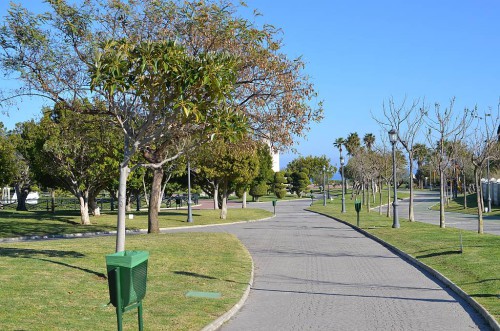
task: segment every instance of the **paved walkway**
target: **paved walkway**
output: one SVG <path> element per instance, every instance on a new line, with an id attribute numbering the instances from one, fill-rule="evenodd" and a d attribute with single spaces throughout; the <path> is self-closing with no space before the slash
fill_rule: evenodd
<path id="1" fill-rule="evenodd" d="M 468 304 L 435 280 L 400 258 L 379 244 L 365 237 L 349 227 L 323 216 L 304 211 L 310 201 L 279 202 L 276 211 L 278 217 L 265 221 L 192 230 L 229 232 L 237 235 L 249 250 L 255 262 L 255 279 L 249 296 L 242 310 L 220 329 L 222 330 L 488 330 L 486 323 Z M 258 205 L 271 210 L 271 203 Z"/>
<path id="2" fill-rule="evenodd" d="M 431 191 L 416 191 L 414 199 L 414 213 L 416 221 L 439 225 L 439 211 L 436 211 L 429 209 L 433 206 L 439 203 L 439 192 Z M 453 212 L 445 212 L 445 227 L 453 227 L 477 232 L 478 228 L 477 215 L 472 215 Z M 491 217 L 486 214 L 483 215 L 484 225 L 484 232 L 492 234 L 500 235 L 500 217 L 496 216 Z M 399 212 L 399 217 L 408 219 L 409 198 L 399 202 L 398 210 Z M 386 206 L 382 207 L 384 214 L 386 210 Z M 373 209 L 378 211 L 378 207 Z"/>

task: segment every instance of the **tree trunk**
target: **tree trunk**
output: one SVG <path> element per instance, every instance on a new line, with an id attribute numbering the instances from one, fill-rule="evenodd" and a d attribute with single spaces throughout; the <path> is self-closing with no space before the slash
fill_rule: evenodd
<path id="1" fill-rule="evenodd" d="M 380 177 L 379 182 L 379 215 L 382 215 L 382 180 Z"/>
<path id="2" fill-rule="evenodd" d="M 410 222 L 414 222 L 415 221 L 414 216 L 414 197 L 413 178 L 413 166 L 412 157 L 410 157 L 410 164 L 409 187 L 410 191 L 409 208 L 409 220 Z"/>
<path id="3" fill-rule="evenodd" d="M 125 222 L 126 216 L 126 198 L 127 200 L 126 191 L 127 179 L 130 172 L 128 165 L 129 164 L 125 162 L 120 165 L 119 189 L 118 192 L 118 206 L 117 225 L 116 252 L 120 252 L 125 250 L 125 230 L 126 226 Z"/>
<path id="4" fill-rule="evenodd" d="M 163 178 L 164 172 L 163 168 L 153 168 L 153 178 L 151 190 L 150 202 L 148 208 L 148 233 L 159 233 L 159 222 L 158 217 L 159 203 L 161 203 L 160 195 L 161 193 L 161 185 Z"/>
<path id="5" fill-rule="evenodd" d="M 366 202 L 365 197 L 365 184 L 364 179 L 361 183 L 362 195 L 362 205 L 365 205 L 366 204 L 365 200 Z"/>
<path id="6" fill-rule="evenodd" d="M 246 189 L 243 193 L 242 204 L 242 208 L 247 208 L 247 193 Z"/>
<path id="7" fill-rule="evenodd" d="M 146 204 L 148 207 L 149 209 L 149 198 L 148 200 L 149 194 L 148 196 L 145 180 L 145 173 L 142 177 L 143 186 L 145 201 L 146 199 Z"/>
<path id="8" fill-rule="evenodd" d="M 132 211 L 131 202 L 131 197 L 132 196 L 128 195 L 126 197 L 126 212 L 130 212 Z"/>
<path id="9" fill-rule="evenodd" d="M 29 193 L 29 189 L 28 187 L 24 185 L 21 186 L 18 184 L 15 185 L 15 189 L 17 200 L 17 205 L 16 210 L 19 211 L 27 211 L 26 200 Z"/>
<path id="10" fill-rule="evenodd" d="M 391 186 L 390 181 L 387 181 L 387 191 L 388 195 L 387 200 L 387 209 L 386 216 L 389 217 L 391 216 L 390 211 L 391 213 L 391 207 L 390 209 L 391 203 L 390 201 L 391 197 Z"/>
<path id="11" fill-rule="evenodd" d="M 227 184 L 224 184 L 224 186 L 222 189 L 222 204 L 220 214 L 220 219 L 221 219 L 225 220 L 227 217 L 227 207 L 228 191 Z"/>
<path id="12" fill-rule="evenodd" d="M 117 195 L 116 197 L 117 192 L 115 190 L 111 190 L 109 191 L 110 195 L 110 210 L 113 211 L 114 211 L 115 207 L 114 202 L 117 201 Z"/>
<path id="13" fill-rule="evenodd" d="M 474 172 L 474 176 L 477 189 L 477 203 L 478 227 L 478 231 L 479 235 L 484 233 L 483 211 L 483 203 L 484 205 L 482 194 L 483 196 L 482 190 L 482 186 L 480 182 L 479 175 L 477 167 L 475 167 Z"/>
<path id="14" fill-rule="evenodd" d="M 445 205 L 445 178 L 444 173 L 445 172 L 440 169 L 440 228 L 445 228 L 445 215 L 444 211 Z"/>
<path id="15" fill-rule="evenodd" d="M 219 208 L 218 196 L 219 194 L 219 185 L 218 183 L 214 183 L 214 192 L 213 196 L 214 202 L 214 210 L 218 210 Z"/>
<path id="16" fill-rule="evenodd" d="M 464 209 L 467 209 L 467 193 L 466 180 L 465 173 L 464 173 L 462 189 L 463 189 L 464 199 Z"/>
<path id="17" fill-rule="evenodd" d="M 366 191 L 367 193 L 367 211 L 369 214 L 370 210 L 370 192 L 371 188 L 370 187 L 368 187 Z M 368 181 L 368 186 L 369 186 L 371 181 Z"/>
<path id="18" fill-rule="evenodd" d="M 51 189 L 50 191 L 51 199 L 51 211 L 54 215 L 55 211 L 55 189 Z"/>
<path id="19" fill-rule="evenodd" d="M 372 193 L 373 201 L 372 201 L 374 205 L 376 202 L 376 198 L 377 186 L 374 179 L 371 179 L 371 183 Z"/>
<path id="20" fill-rule="evenodd" d="M 85 192 L 80 192 L 77 197 L 79 201 L 80 205 L 80 210 L 81 224 L 86 225 L 90 225 L 88 198 L 89 196 L 88 191 L 83 191 Z"/>
<path id="21" fill-rule="evenodd" d="M 88 198 L 88 212 L 94 216 L 100 216 L 100 210 L 97 204 L 96 198 L 96 194 L 94 193 L 90 193 L 89 191 Z"/>

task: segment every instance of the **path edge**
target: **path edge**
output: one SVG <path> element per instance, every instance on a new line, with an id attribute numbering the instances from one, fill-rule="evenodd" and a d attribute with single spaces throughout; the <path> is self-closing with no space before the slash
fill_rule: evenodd
<path id="1" fill-rule="evenodd" d="M 323 213 L 317 211 L 307 210 L 307 211 L 321 215 L 337 221 L 346 225 L 369 238 L 379 243 L 409 263 L 427 272 L 436 278 L 458 295 L 480 314 L 494 331 L 500 331 L 500 325 L 490 313 L 485 308 L 449 279 L 439 272 L 408 254 L 370 233 L 350 223 Z"/>
<path id="2" fill-rule="evenodd" d="M 33 241 L 50 240 L 64 239 L 87 238 L 116 235 L 117 231 L 113 230 L 111 231 L 105 231 L 89 232 L 65 234 L 47 235 L 41 235 L 25 236 L 5 238 L 0 238 L 0 243 L 12 243 Z M 160 228 L 160 233 L 167 233 L 174 230 L 193 229 L 207 227 L 211 227 L 255 222 L 264 221 L 274 218 L 277 215 L 274 215 L 260 219 L 239 221 L 228 223 L 207 224 L 201 225 L 183 226 L 164 228 Z M 140 234 L 147 234 L 147 229 L 130 229 L 125 231 L 129 235 Z"/>
<path id="3" fill-rule="evenodd" d="M 246 289 L 241 298 L 232 308 L 215 320 L 210 323 L 204 327 L 201 331 L 214 331 L 219 329 L 222 325 L 228 321 L 242 308 L 248 297 L 254 281 L 254 263 L 253 258 L 249 252 L 249 254 L 251 261 L 251 273 L 249 282 Z"/>

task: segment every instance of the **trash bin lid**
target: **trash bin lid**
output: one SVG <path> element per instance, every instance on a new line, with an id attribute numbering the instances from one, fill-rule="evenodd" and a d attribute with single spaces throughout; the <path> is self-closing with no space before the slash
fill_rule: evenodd
<path id="1" fill-rule="evenodd" d="M 131 268 L 147 260 L 149 256 L 149 251 L 131 251 L 123 251 L 111 254 L 106 255 L 106 261 L 107 265 L 117 266 Z"/>

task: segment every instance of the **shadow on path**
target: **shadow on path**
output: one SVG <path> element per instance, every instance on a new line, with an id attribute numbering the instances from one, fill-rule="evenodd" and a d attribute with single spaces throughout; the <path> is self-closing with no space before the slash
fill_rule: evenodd
<path id="1" fill-rule="evenodd" d="M 270 289 L 256 288 L 252 288 L 252 290 L 259 291 L 275 292 L 286 293 L 298 294 L 317 295 L 333 296 L 346 297 L 372 298 L 390 299 L 399 300 L 418 301 L 429 302 L 452 303 L 456 303 L 456 300 L 436 299 L 410 298 L 389 296 L 364 295 L 345 294 L 316 292 L 302 291 L 284 290 Z"/>

